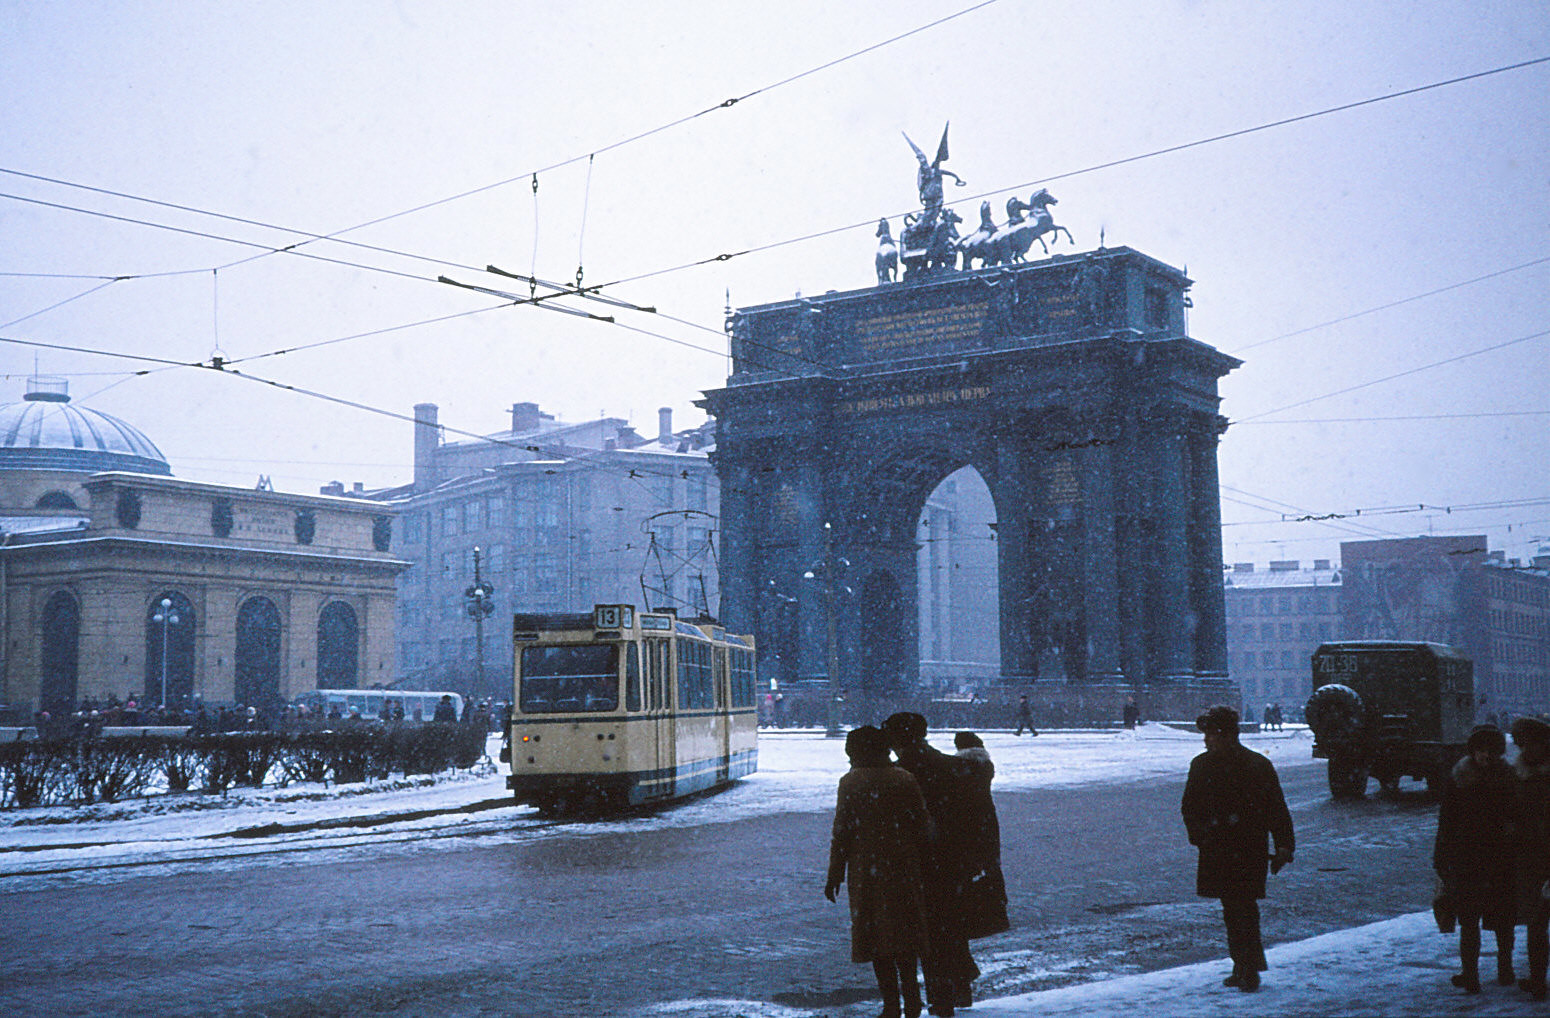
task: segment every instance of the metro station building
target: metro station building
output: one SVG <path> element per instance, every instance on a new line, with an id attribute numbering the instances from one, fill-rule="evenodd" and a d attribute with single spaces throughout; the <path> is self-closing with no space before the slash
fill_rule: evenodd
<path id="1" fill-rule="evenodd" d="M 19 711 L 68 711 L 82 698 L 130 697 L 171 706 L 240 704 L 272 710 L 305 689 L 391 685 L 396 675 L 393 633 L 396 577 L 408 564 L 392 552 L 392 507 L 349 498 L 292 494 L 180 480 L 150 438 L 123 420 L 71 403 L 63 380 L 34 378 L 23 401 L 0 406 L 0 703 Z"/>

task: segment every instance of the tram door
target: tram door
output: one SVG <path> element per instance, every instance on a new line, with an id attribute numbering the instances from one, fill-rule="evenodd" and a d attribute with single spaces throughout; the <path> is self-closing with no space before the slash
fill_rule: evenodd
<path id="1" fill-rule="evenodd" d="M 717 646 L 713 648 L 713 676 L 717 713 L 716 717 L 718 758 L 716 778 L 718 784 L 729 780 L 732 722 L 727 647 Z"/>
<path id="2" fill-rule="evenodd" d="M 649 638 L 645 641 L 649 706 L 652 719 L 650 726 L 654 732 L 655 750 L 654 769 L 658 777 L 665 779 L 665 784 L 657 787 L 661 795 L 674 795 L 676 778 L 675 715 L 673 708 L 674 684 L 669 639 Z"/>

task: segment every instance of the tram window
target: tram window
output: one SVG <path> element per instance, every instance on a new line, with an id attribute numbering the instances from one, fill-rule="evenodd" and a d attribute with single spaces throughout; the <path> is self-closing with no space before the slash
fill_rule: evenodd
<path id="1" fill-rule="evenodd" d="M 626 709 L 630 711 L 638 711 L 642 709 L 642 677 L 639 659 L 639 648 L 637 643 L 631 643 L 627 645 L 626 663 Z"/>
<path id="2" fill-rule="evenodd" d="M 679 709 L 701 709 L 714 707 L 715 698 L 712 686 L 711 650 L 708 644 L 690 640 L 679 640 L 678 692 L 679 691 Z"/>
<path id="3" fill-rule="evenodd" d="M 727 688 L 727 650 L 723 648 L 715 648 L 713 652 L 714 672 L 714 691 L 716 706 L 723 709 L 727 706 L 729 692 Z"/>
<path id="4" fill-rule="evenodd" d="M 755 701 L 755 684 L 753 664 L 753 655 L 747 651 L 734 648 L 729 651 L 731 679 L 731 702 L 734 707 L 752 707 Z"/>
<path id="5" fill-rule="evenodd" d="M 520 710 L 525 713 L 605 712 L 617 710 L 619 698 L 618 647 L 613 644 L 571 644 L 523 647 L 521 657 Z"/>
<path id="6" fill-rule="evenodd" d="M 648 709 L 659 710 L 669 707 L 667 677 L 669 671 L 669 646 L 667 640 L 656 639 L 646 641 L 648 669 Z"/>

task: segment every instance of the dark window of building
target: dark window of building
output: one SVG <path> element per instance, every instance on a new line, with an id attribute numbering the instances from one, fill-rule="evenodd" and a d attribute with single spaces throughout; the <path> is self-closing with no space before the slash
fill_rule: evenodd
<path id="1" fill-rule="evenodd" d="M 225 538 L 231 534 L 234 524 L 234 512 L 233 505 L 230 499 L 219 498 L 212 500 L 211 511 L 211 529 L 214 536 Z"/>
<path id="2" fill-rule="evenodd" d="M 442 523 L 441 532 L 444 537 L 456 534 L 458 521 L 458 510 L 457 505 L 448 503 L 442 507 Z"/>
<path id="3" fill-rule="evenodd" d="M 79 604 L 71 594 L 61 591 L 51 596 L 45 605 L 42 615 L 42 668 L 39 707 L 56 717 L 62 717 L 73 711 L 77 695 L 80 616 Z"/>
<path id="4" fill-rule="evenodd" d="M 324 606 L 318 619 L 317 688 L 356 688 L 358 684 L 358 661 L 359 633 L 356 614 L 351 606 L 341 601 L 333 601 Z"/>
<path id="5" fill-rule="evenodd" d="M 176 591 L 166 591 L 153 598 L 145 617 L 145 669 L 143 692 L 145 701 L 162 703 L 162 688 L 165 680 L 165 701 L 168 706 L 180 710 L 191 705 L 194 688 L 196 618 L 192 602 L 184 595 Z"/>
<path id="6" fill-rule="evenodd" d="M 297 543 L 304 545 L 312 544 L 316 531 L 316 517 L 314 511 L 307 509 L 296 511 L 294 523 L 294 532 Z"/>
<path id="7" fill-rule="evenodd" d="M 35 503 L 35 508 L 54 510 L 66 509 L 67 510 L 80 508 L 75 500 L 67 493 L 60 491 L 50 491 L 41 496 Z"/>
<path id="8" fill-rule="evenodd" d="M 120 526 L 129 529 L 135 529 L 141 520 L 142 514 L 142 503 L 139 494 L 131 489 L 124 489 L 119 491 L 116 503 L 116 517 Z"/>
<path id="9" fill-rule="evenodd" d="M 374 550 L 385 552 L 391 547 L 392 525 L 392 519 L 388 516 L 376 516 L 373 520 L 372 538 Z"/>
<path id="10" fill-rule="evenodd" d="M 463 505 L 463 528 L 466 533 L 474 533 L 483 527 L 483 501 L 476 498 L 466 501 Z"/>
<path id="11" fill-rule="evenodd" d="M 1148 328 L 1158 329 L 1165 328 L 1168 324 L 1168 296 L 1164 290 L 1148 287 L 1145 292 L 1144 299 L 1144 309 L 1145 323 Z"/>
<path id="12" fill-rule="evenodd" d="M 264 596 L 253 596 L 244 601 L 239 608 L 236 629 L 235 698 L 239 704 L 257 707 L 265 716 L 274 717 L 281 703 L 280 686 L 281 615 L 273 601 Z"/>
<path id="13" fill-rule="evenodd" d="M 491 528 L 498 528 L 504 526 L 504 498 L 500 495 L 492 495 L 486 501 L 486 508 L 487 526 Z"/>

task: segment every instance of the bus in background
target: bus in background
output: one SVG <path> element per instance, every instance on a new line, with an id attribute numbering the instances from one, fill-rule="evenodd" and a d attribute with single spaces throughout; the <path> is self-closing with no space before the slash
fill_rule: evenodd
<path id="1" fill-rule="evenodd" d="M 384 707 L 392 711 L 392 717 L 397 718 L 397 709 L 402 708 L 404 721 L 432 721 L 443 696 L 450 697 L 457 719 L 463 719 L 463 699 L 460 694 L 448 691 L 404 691 L 384 689 L 318 689 L 307 691 L 293 698 L 291 704 L 305 707 L 309 715 L 315 718 L 326 718 L 337 712 L 339 717 L 349 719 L 355 711 L 362 720 L 382 720 Z"/>

